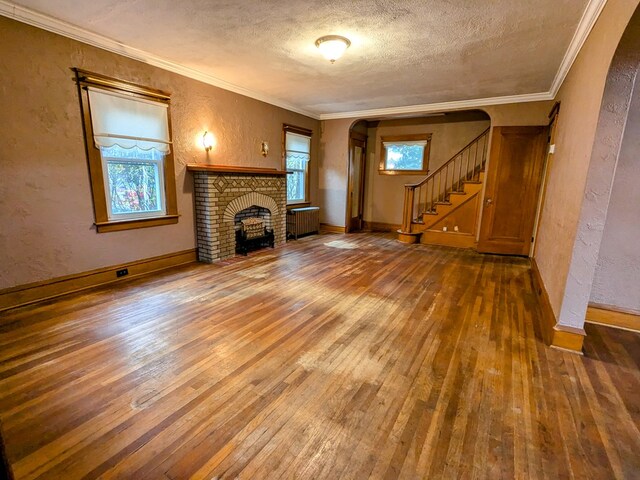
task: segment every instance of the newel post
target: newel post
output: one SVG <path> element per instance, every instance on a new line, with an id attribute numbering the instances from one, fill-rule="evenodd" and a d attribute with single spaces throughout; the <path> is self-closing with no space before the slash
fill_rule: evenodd
<path id="1" fill-rule="evenodd" d="M 420 233 L 411 233 L 411 225 L 413 214 L 413 210 L 415 194 L 415 187 L 409 185 L 405 185 L 405 190 L 403 212 L 402 223 L 401 228 L 398 232 L 398 240 L 404 243 L 416 243 L 421 235 Z"/>
<path id="2" fill-rule="evenodd" d="M 403 217 L 403 222 L 401 228 L 403 232 L 410 232 L 413 209 L 415 190 L 412 186 L 406 185 L 405 186 L 404 204 Z"/>

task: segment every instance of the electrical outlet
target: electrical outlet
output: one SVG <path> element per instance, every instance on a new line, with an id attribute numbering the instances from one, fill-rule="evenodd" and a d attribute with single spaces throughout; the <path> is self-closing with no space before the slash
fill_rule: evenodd
<path id="1" fill-rule="evenodd" d="M 126 268 L 116 271 L 116 276 L 119 278 L 128 275 L 128 273 L 129 273 L 127 268 Z"/>

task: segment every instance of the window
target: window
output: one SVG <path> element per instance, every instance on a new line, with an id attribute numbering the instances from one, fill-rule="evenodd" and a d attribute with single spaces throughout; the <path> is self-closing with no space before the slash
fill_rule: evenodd
<path id="1" fill-rule="evenodd" d="M 428 162 L 431 138 L 431 134 L 420 134 L 418 135 L 388 136 L 381 137 L 381 157 L 379 170 L 381 174 L 426 174 L 428 171 Z"/>
<path id="2" fill-rule="evenodd" d="M 163 183 L 163 171 L 162 167 L 163 155 L 155 149 L 145 151 L 138 148 L 126 149 L 114 144 L 114 146 L 100 148 L 102 158 L 103 170 L 107 200 L 108 218 L 112 220 L 162 215 L 166 214 Z"/>
<path id="3" fill-rule="evenodd" d="M 175 178 L 171 145 L 169 117 L 169 95 L 159 91 L 76 69 L 76 78 L 79 88 L 84 121 L 86 146 L 90 172 L 96 225 L 98 232 L 104 232 L 176 223 L 178 219 L 175 188 Z"/>
<path id="4" fill-rule="evenodd" d="M 291 173 L 287 175 L 287 204 L 299 204 L 308 202 L 309 177 L 309 166 L 311 147 L 311 137 L 312 131 L 286 125 L 284 127 L 284 147 L 285 169 Z"/>

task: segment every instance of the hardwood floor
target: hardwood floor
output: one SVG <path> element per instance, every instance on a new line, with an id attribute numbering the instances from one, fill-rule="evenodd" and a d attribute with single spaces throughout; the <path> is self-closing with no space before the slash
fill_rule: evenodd
<path id="1" fill-rule="evenodd" d="M 589 325 L 584 357 L 551 349 L 540 343 L 539 316 L 527 260 L 485 255 L 443 247 L 400 244 L 389 235 L 355 234 L 310 236 L 279 248 L 212 265 L 197 265 L 4 313 L 0 319 L 0 414 L 15 478 L 253 479 L 280 478 L 321 479 L 594 478 L 640 478 L 640 335 Z"/>

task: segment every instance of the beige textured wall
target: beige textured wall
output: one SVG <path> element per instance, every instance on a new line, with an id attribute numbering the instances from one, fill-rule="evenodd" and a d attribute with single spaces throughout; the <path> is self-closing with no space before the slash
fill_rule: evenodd
<path id="1" fill-rule="evenodd" d="M 346 219 L 346 195 L 348 179 L 348 163 L 349 131 L 355 120 L 349 119 L 321 121 L 320 159 L 319 166 L 319 186 L 320 218 L 321 222 L 330 225 L 344 227 Z"/>
<path id="2" fill-rule="evenodd" d="M 486 106 L 481 108 L 490 116 L 492 126 L 535 126 L 548 124 L 548 115 L 552 108 L 554 103 L 553 101 L 541 101 L 537 102 L 499 105 Z"/>
<path id="3" fill-rule="evenodd" d="M 442 123 L 446 117 L 435 117 L 424 123 L 404 125 L 388 121 L 381 122 L 378 127 L 369 129 L 365 199 L 364 221 L 397 224 L 402 223 L 402 213 L 404 194 L 404 185 L 408 183 L 414 183 L 423 179 L 424 175 L 415 176 L 411 175 L 383 175 L 379 173 L 379 168 L 382 136 L 427 133 L 432 133 L 431 149 L 429 163 L 429 169 L 432 173 L 447 161 L 461 149 L 491 125 L 489 119 L 483 120 L 452 122 Z"/>
<path id="4" fill-rule="evenodd" d="M 321 210 L 321 222 L 345 227 L 346 192 L 347 186 L 348 150 L 349 129 L 357 121 L 353 119 L 337 119 L 321 121 L 321 138 L 319 180 L 320 184 L 319 199 Z M 479 108 L 491 116 L 491 124 L 495 126 L 545 125 L 548 121 L 548 114 L 553 104 L 551 101 L 486 106 Z"/>
<path id="5" fill-rule="evenodd" d="M 591 294 L 591 301 L 635 311 L 640 313 L 640 237 L 640 94 L 638 78 L 636 78 L 632 101 L 624 132 L 624 136 L 617 165 L 601 244 Z"/>
<path id="6" fill-rule="evenodd" d="M 639 2 L 635 0 L 609 0 L 569 72 L 556 98 L 561 104 L 553 166 L 550 171 L 545 204 L 542 210 L 535 257 L 556 317 L 560 314 L 585 186 L 605 82 L 611 60 L 625 28 Z"/>
<path id="7" fill-rule="evenodd" d="M 282 122 L 313 129 L 315 138 L 311 163 L 311 199 L 317 201 L 319 134 L 319 121 L 208 85 L 29 26 L 0 16 L 0 106 L 0 129 L 2 140 L 0 151 L 0 288 L 23 284 L 183 250 L 195 248 L 192 177 L 185 171 L 185 165 L 192 162 L 250 166 L 281 167 Z M 172 92 L 172 119 L 178 207 L 181 216 L 179 224 L 119 232 L 97 234 L 93 226 L 94 219 L 77 90 L 69 68 L 73 66 Z M 196 140 L 206 129 L 214 133 L 218 143 L 208 159 Z M 271 148 L 267 159 L 260 155 L 260 141 L 268 141 Z"/>

